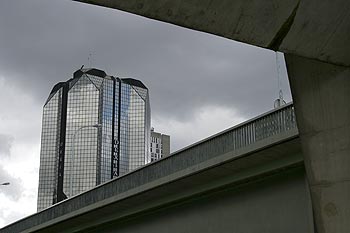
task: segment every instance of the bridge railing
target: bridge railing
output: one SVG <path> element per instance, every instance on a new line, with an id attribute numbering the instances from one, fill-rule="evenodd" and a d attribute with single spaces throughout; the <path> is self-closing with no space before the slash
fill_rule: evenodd
<path id="1" fill-rule="evenodd" d="M 176 152 L 169 156 L 128 173 L 85 192 L 59 203 L 10 225 L 2 229 L 1 232 L 21 232 L 40 225 L 44 227 L 49 222 L 59 222 L 66 218 L 70 218 L 72 213 L 84 213 L 84 211 L 89 211 L 89 208 L 97 203 L 102 206 L 112 200 L 117 200 L 116 197 L 124 199 L 126 195 L 132 195 L 129 193 L 136 193 L 149 185 L 153 187 L 168 182 L 168 180 L 162 178 L 173 176 L 168 179 L 177 179 L 173 177 L 182 177 L 194 171 L 185 172 L 184 170 L 194 167 L 202 162 L 209 160 L 224 153 L 243 148 L 268 138 L 281 136 L 281 139 L 297 136 L 297 128 L 295 118 L 293 104 L 288 104 L 284 106 L 266 113 L 228 129 Z M 270 142 L 266 142 L 259 146 L 269 145 Z M 244 150 L 238 153 L 244 154 Z"/>
<path id="2" fill-rule="evenodd" d="M 175 152 L 171 155 L 176 155 L 195 154 L 201 157 L 210 157 L 230 151 L 239 149 L 245 147 L 261 140 L 266 139 L 274 135 L 293 130 L 297 130 L 296 119 L 295 117 L 293 104 L 289 103 L 279 108 L 270 111 L 233 127 L 219 133 Z"/>

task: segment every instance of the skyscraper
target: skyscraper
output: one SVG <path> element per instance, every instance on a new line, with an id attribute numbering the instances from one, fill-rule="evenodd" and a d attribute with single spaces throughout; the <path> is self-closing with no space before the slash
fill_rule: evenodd
<path id="1" fill-rule="evenodd" d="M 150 146 L 151 158 L 151 162 L 155 161 L 161 158 L 166 157 L 170 155 L 170 136 L 168 135 L 162 134 L 154 131 L 154 129 L 152 126 L 151 131 L 151 141 Z"/>
<path id="2" fill-rule="evenodd" d="M 43 108 L 43 114 L 38 195 L 38 210 L 43 209 L 57 202 L 86 190 L 145 164 L 151 161 L 149 149 L 150 141 L 150 108 L 148 90 L 141 81 L 129 78 L 116 78 L 108 75 L 103 71 L 96 69 L 80 69 L 74 73 L 73 78 L 65 82 L 60 82 L 54 86 Z"/>

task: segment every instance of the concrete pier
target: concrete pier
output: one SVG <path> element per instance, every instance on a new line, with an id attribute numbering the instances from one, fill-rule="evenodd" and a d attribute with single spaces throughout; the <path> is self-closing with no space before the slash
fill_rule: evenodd
<path id="1" fill-rule="evenodd" d="M 170 1 L 144 0 L 75 0 L 78 1 L 117 9 L 154 19 L 205 32 L 257 46 L 285 53 L 302 145 L 306 169 L 312 195 L 313 210 L 315 216 L 318 233 L 350 233 L 350 102 L 350 13 L 350 1 L 346 0 L 329 1 L 309 0 L 268 0 L 264 1 L 228 0 L 205 0 L 201 1 L 191 0 L 174 0 Z"/>
<path id="2" fill-rule="evenodd" d="M 318 233 L 345 233 L 350 231 L 350 112 L 350 69 L 347 67 L 334 65 L 293 55 L 285 55 L 294 103 L 304 159 L 305 166 L 309 183 L 311 193 L 314 212 Z"/>

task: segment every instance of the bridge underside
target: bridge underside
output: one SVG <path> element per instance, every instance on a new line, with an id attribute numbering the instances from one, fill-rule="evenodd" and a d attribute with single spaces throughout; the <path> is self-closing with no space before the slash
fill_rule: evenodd
<path id="1" fill-rule="evenodd" d="M 282 228 L 284 233 L 305 233 L 313 231 L 313 221 L 311 203 L 307 191 L 307 186 L 305 179 L 304 169 L 300 167 L 295 169 L 284 170 L 279 173 L 254 182 L 250 184 L 240 185 L 228 185 L 223 188 L 219 188 L 215 190 L 161 206 L 127 217 L 113 220 L 107 223 L 83 230 L 82 232 L 116 232 L 116 228 L 121 233 L 149 233 L 160 232 L 164 233 L 193 232 L 209 233 L 216 232 L 226 233 L 237 232 L 261 232 L 280 233 Z M 170 186 L 159 190 L 154 190 L 154 194 L 147 197 L 139 198 L 129 202 L 125 208 L 130 208 L 146 201 L 149 203 L 156 203 L 160 193 L 165 191 L 169 194 L 174 193 L 181 194 L 184 190 L 174 189 Z M 183 183 L 184 188 L 189 189 L 192 183 Z M 115 211 L 123 210 L 120 206 L 116 206 Z M 57 230 L 53 228 L 46 232 L 53 232 Z"/>
<path id="2" fill-rule="evenodd" d="M 330 1 L 308 0 L 270 0 L 266 1 L 256 0 L 251 1 L 241 0 L 174 0 L 170 1 L 154 0 L 76 0 L 78 1 L 118 9 L 150 18 L 209 33 L 276 51 L 284 52 L 285 54 L 302 146 L 306 169 L 312 195 L 313 208 L 319 233 L 333 233 L 348 232 L 350 225 L 348 219 L 350 215 L 350 119 L 350 59 L 350 1 L 346 0 Z"/>
<path id="3" fill-rule="evenodd" d="M 273 50 L 277 50 L 288 54 L 292 54 L 335 64 L 346 66 L 350 66 L 350 32 L 350 4 L 348 0 L 329 1 L 309 0 L 270 0 L 266 1 L 256 0 L 251 1 L 241 0 L 174 0 L 170 1 L 156 0 L 77 0 L 79 1 L 113 8 L 196 30 L 210 33 L 230 39 Z"/>
<path id="4" fill-rule="evenodd" d="M 230 145 L 230 134 L 221 135 L 202 144 L 198 144 L 197 149 L 193 147 L 141 168 L 53 206 L 1 229 L 0 233 L 27 232 L 117 232 L 174 232 L 250 232 L 291 233 L 297 232 L 304 233 L 313 232 L 314 224 L 310 197 L 297 130 L 292 128 L 284 132 L 274 131 L 273 135 L 241 148 L 221 152 L 215 149 L 211 152 L 207 149 L 213 141 L 219 146 Z"/>

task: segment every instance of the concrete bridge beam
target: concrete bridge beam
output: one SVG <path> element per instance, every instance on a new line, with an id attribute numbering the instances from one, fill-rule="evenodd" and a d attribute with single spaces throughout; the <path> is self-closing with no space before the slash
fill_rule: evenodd
<path id="1" fill-rule="evenodd" d="M 318 233 L 344 233 L 349 232 L 350 226 L 350 127 L 350 68 L 346 67 L 329 64 L 289 54 L 285 55 L 290 82 L 294 103 L 304 159 L 306 169 L 310 187 L 314 212 Z"/>
<path id="2" fill-rule="evenodd" d="M 350 2 L 346 0 L 329 1 L 309 0 L 212 0 L 173 0 L 169 1 L 159 0 L 73 0 L 116 9 L 196 30 L 206 32 L 223 37 L 276 51 L 302 56 L 334 64 L 350 66 L 350 26 Z"/>
<path id="3" fill-rule="evenodd" d="M 174 0 L 170 1 L 154 0 L 74 0 L 117 9 L 154 19 L 209 33 L 261 47 L 285 53 L 292 91 L 305 159 L 305 164 L 312 194 L 314 212 L 319 233 L 334 233 L 349 232 L 350 226 L 350 164 L 350 97 L 350 13 L 350 0 L 329 1 L 309 0 L 206 0 Z"/>

